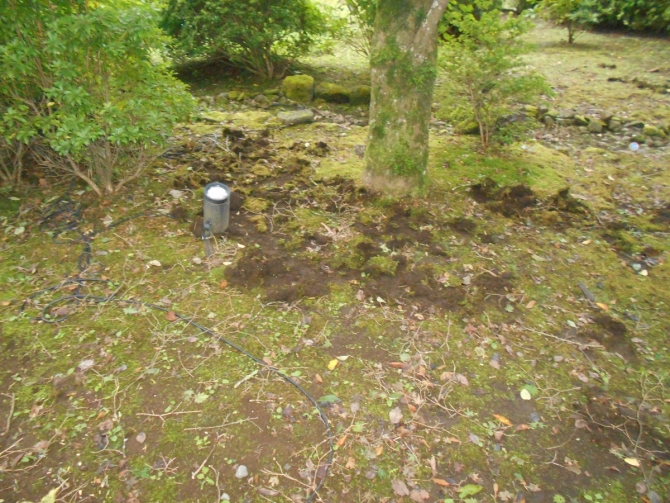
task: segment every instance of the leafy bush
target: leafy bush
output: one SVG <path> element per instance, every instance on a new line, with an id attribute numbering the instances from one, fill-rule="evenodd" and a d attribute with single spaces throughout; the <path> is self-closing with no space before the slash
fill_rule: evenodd
<path id="1" fill-rule="evenodd" d="M 551 93 L 550 89 L 542 77 L 527 70 L 520 57 L 528 49 L 520 38 L 529 28 L 528 22 L 521 18 L 510 17 L 503 20 L 498 9 L 489 10 L 491 3 L 487 0 L 478 0 L 472 5 L 462 5 L 460 9 L 451 11 L 449 22 L 458 29 L 459 36 L 445 34 L 441 52 L 440 67 L 445 70 L 451 103 L 449 108 L 458 111 L 451 118 L 455 120 L 460 109 L 461 117 L 475 121 L 483 149 L 488 147 L 494 135 L 501 132 L 502 119 L 511 113 L 515 104 L 532 99 L 543 93 Z M 479 19 L 472 13 L 476 6 L 481 12 Z"/>
<path id="2" fill-rule="evenodd" d="M 597 23 L 599 18 L 596 0 L 542 0 L 537 9 L 540 15 L 558 25 L 567 28 L 568 32 L 568 43 L 573 44 L 578 31 Z"/>
<path id="3" fill-rule="evenodd" d="M 170 0 L 164 13 L 162 27 L 177 40 L 177 56 L 213 58 L 221 57 L 256 74 L 269 78 L 281 77 L 286 71 L 290 60 L 305 53 L 318 35 L 322 34 L 326 28 L 324 16 L 309 0 L 252 0 L 248 1 L 230 0 Z"/>
<path id="4" fill-rule="evenodd" d="M 57 9 L 15 11 L 19 14 L 14 20 L 4 19 L 13 28 L 0 47 L 0 133 L 5 143 L 5 158 L 16 152 L 21 144 L 31 147 L 33 155 L 43 163 L 74 175 L 83 180 L 99 195 L 115 192 L 142 173 L 164 143 L 174 123 L 188 115 L 194 102 L 183 85 L 172 76 L 162 64 L 155 64 L 157 52 L 165 42 L 152 11 L 137 7 L 120 10 L 104 7 L 80 9 L 75 2 L 60 1 Z"/>
<path id="5" fill-rule="evenodd" d="M 613 27 L 621 27 L 641 31 L 670 32 L 670 0 L 596 0 L 593 7 L 598 17 L 598 24 Z"/>
<path id="6" fill-rule="evenodd" d="M 365 57 L 369 57 L 376 13 L 377 4 L 378 0 L 344 0 L 349 14 L 344 32 L 341 36 L 345 42 L 357 52 Z"/>

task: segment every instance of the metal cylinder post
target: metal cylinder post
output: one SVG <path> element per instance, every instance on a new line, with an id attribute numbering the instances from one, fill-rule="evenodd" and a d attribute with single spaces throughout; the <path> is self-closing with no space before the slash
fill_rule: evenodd
<path id="1" fill-rule="evenodd" d="M 205 187 L 204 191 L 203 214 L 203 219 L 205 224 L 209 224 L 209 230 L 212 235 L 220 235 L 224 233 L 228 227 L 229 223 L 230 199 L 230 190 L 225 184 L 218 182 L 212 182 Z"/>

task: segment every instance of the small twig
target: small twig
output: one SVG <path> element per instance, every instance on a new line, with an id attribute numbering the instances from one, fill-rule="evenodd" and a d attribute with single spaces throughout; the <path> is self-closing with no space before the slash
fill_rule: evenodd
<path id="1" fill-rule="evenodd" d="M 148 413 L 138 413 L 135 415 L 139 416 L 156 417 L 160 419 L 164 424 L 165 420 L 165 417 L 169 416 L 189 414 L 193 414 L 197 413 L 198 414 L 202 413 L 202 411 L 173 411 L 175 412 L 170 412 L 162 414 Z"/>
<path id="2" fill-rule="evenodd" d="M 578 347 L 581 349 L 586 349 L 591 348 L 600 349 L 604 347 L 598 343 L 586 344 L 559 337 L 548 333 L 528 328 L 527 329 L 525 329 L 529 331 L 546 337 L 552 338 L 561 342 L 567 343 Z"/>
<path id="3" fill-rule="evenodd" d="M 11 400 L 10 409 L 7 417 L 6 424 L 5 428 L 2 434 L 0 434 L 0 437 L 3 437 L 8 434 L 11 425 L 11 421 L 13 414 L 15 406 L 15 394 L 13 393 L 10 395 L 12 396 L 5 394 L 2 395 L 9 397 Z"/>
<path id="4" fill-rule="evenodd" d="M 216 429 L 221 428 L 246 422 L 250 422 L 259 429 L 259 432 L 263 430 L 252 421 L 259 418 L 248 418 L 228 423 L 226 423 L 216 426 L 194 427 L 189 428 L 185 428 L 184 431 L 200 431 L 205 430 Z"/>
<path id="5" fill-rule="evenodd" d="M 208 461 L 212 455 L 215 449 L 218 445 L 218 443 L 221 437 L 217 435 L 217 439 L 214 442 L 212 448 L 208 454 L 199 466 L 193 473 L 192 471 L 192 479 L 195 480 L 197 476 Z"/>

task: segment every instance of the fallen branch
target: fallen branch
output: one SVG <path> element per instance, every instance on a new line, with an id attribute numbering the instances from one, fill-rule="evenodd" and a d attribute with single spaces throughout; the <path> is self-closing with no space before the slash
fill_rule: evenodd
<path id="1" fill-rule="evenodd" d="M 2 395 L 9 397 L 11 400 L 10 409 L 7 417 L 6 424 L 5 428 L 2 434 L 0 434 L 0 437 L 3 437 L 8 434 L 11 425 L 11 421 L 13 414 L 15 406 L 15 395 L 14 393 L 10 395 L 12 396 L 5 394 Z"/>

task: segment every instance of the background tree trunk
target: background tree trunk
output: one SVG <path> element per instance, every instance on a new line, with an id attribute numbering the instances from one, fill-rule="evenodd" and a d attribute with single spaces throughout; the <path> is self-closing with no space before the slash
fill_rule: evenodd
<path id="1" fill-rule="evenodd" d="M 429 131 L 433 91 L 436 77 L 437 49 L 437 27 L 449 0 L 379 0 L 371 49 L 371 102 L 368 144 L 366 151 L 366 184 L 374 188 L 393 191 L 406 190 L 423 183 L 427 168 Z"/>

